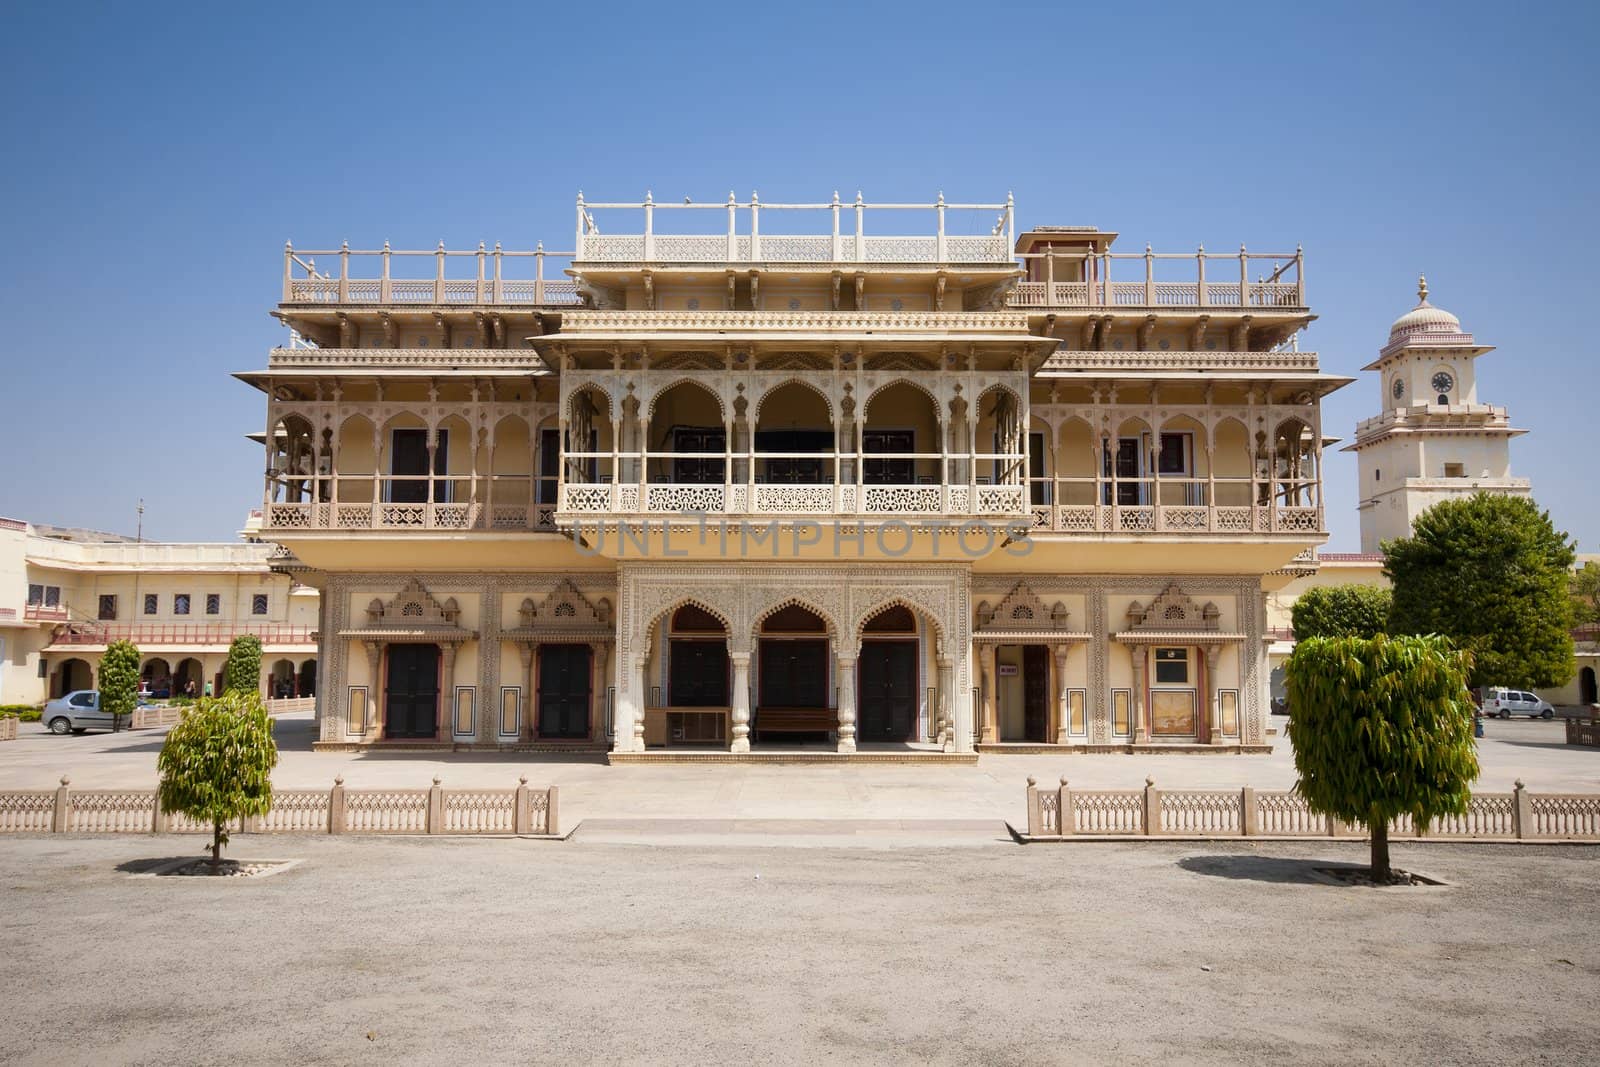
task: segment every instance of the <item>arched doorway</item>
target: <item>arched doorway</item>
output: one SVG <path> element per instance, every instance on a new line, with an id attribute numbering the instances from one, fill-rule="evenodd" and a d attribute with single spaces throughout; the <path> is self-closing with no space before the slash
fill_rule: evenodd
<path id="1" fill-rule="evenodd" d="M 82 659 L 72 658 L 62 662 L 58 671 L 55 692 L 51 695 L 58 698 L 75 691 L 91 689 L 94 687 L 93 672 L 88 663 Z"/>
<path id="2" fill-rule="evenodd" d="M 172 673 L 169 663 L 164 659 L 158 657 L 147 660 L 141 671 L 142 688 L 146 690 L 150 697 L 158 699 L 168 699 L 172 694 Z"/>
<path id="3" fill-rule="evenodd" d="M 669 623 L 668 650 L 668 683 L 667 705 L 675 707 L 729 707 L 729 679 L 726 626 L 715 615 L 693 604 L 687 604 L 674 611 Z"/>
<path id="4" fill-rule="evenodd" d="M 1584 667 L 1579 672 L 1580 703 L 1590 705 L 1600 702 L 1600 696 L 1597 696 L 1597 687 L 1596 672 L 1593 667 Z"/>
<path id="5" fill-rule="evenodd" d="M 194 658 L 187 658 L 179 662 L 174 678 L 173 691 L 174 696 L 199 696 L 203 694 L 204 682 L 203 666 L 199 660 Z"/>
<path id="6" fill-rule="evenodd" d="M 297 696 L 297 683 L 296 670 L 293 661 L 286 659 L 281 659 L 273 663 L 269 677 L 269 697 L 273 699 L 285 699 Z"/>
<path id="7" fill-rule="evenodd" d="M 440 650 L 437 644 L 396 643 L 388 646 L 388 660 L 385 689 L 385 737 L 393 739 L 431 739 L 437 736 L 440 687 Z"/>
<path id="8" fill-rule="evenodd" d="M 832 484 L 834 480 L 833 459 L 835 436 L 828 401 L 815 387 L 797 382 L 787 382 L 764 395 L 757 406 L 754 449 L 757 454 L 756 481 L 769 484 Z"/>
<path id="9" fill-rule="evenodd" d="M 298 692 L 301 697 L 314 697 L 316 692 L 317 662 L 314 658 L 303 662 L 300 667 L 299 676 L 299 687 Z"/>
<path id="10" fill-rule="evenodd" d="M 819 614 L 799 604 L 790 604 L 770 614 L 761 622 L 758 639 L 757 680 L 758 700 L 752 728 L 756 740 L 766 740 L 775 735 L 827 735 L 837 727 L 837 712 L 830 708 L 827 624 Z"/>
<path id="11" fill-rule="evenodd" d="M 858 662 L 858 715 L 857 736 L 860 741 L 903 742 L 914 740 L 917 727 L 919 686 L 917 620 L 909 608 L 898 604 L 888 606 L 870 618 L 863 627 L 861 650 Z"/>

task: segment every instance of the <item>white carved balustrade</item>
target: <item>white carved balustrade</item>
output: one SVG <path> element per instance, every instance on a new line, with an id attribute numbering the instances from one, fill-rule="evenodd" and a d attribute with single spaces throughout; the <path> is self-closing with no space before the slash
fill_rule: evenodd
<path id="1" fill-rule="evenodd" d="M 1241 246 L 1239 253 L 1153 253 L 1118 253 L 1089 251 L 1030 253 L 1020 256 L 1025 274 L 1008 296 L 1011 307 L 1206 307 L 1299 310 L 1306 307 L 1303 253 L 1249 253 Z M 1168 277 L 1176 264 L 1182 278 Z"/>
<path id="2" fill-rule="evenodd" d="M 732 196 L 721 202 L 655 203 L 649 193 L 641 202 L 605 203 L 577 201 L 576 260 L 582 263 L 634 264 L 761 263 L 993 264 L 1009 267 L 1014 264 L 1015 221 L 1013 203 L 955 204 L 939 199 L 930 203 L 868 203 L 858 195 L 852 203 L 834 198 L 826 203 L 762 203 L 757 195 L 744 202 Z M 718 234 L 659 232 L 655 226 L 657 211 L 726 212 L 726 231 Z M 931 232 L 921 234 L 867 235 L 867 216 L 888 211 L 931 214 Z M 827 213 L 830 232 L 807 234 L 761 232 L 762 213 Z M 951 209 L 996 212 L 996 221 L 978 233 L 948 233 L 946 212 Z M 612 233 L 609 220 L 603 234 L 594 213 L 626 212 L 640 228 L 636 232 Z"/>
<path id="3" fill-rule="evenodd" d="M 490 249 L 481 244 L 474 250 L 448 250 L 441 245 L 434 250 L 397 250 L 386 245 L 380 249 L 351 249 L 295 250 L 291 244 L 285 247 L 282 300 L 286 304 L 532 305 L 537 306 L 571 306 L 581 303 L 575 282 L 562 276 L 573 257 L 569 252 L 547 252 L 540 246 L 530 251 Z M 403 273 L 411 264 L 424 263 L 423 270 L 431 269 L 426 277 L 394 277 L 396 257 Z M 451 278 L 453 267 L 471 276 Z M 377 276 L 362 276 L 369 270 Z"/>

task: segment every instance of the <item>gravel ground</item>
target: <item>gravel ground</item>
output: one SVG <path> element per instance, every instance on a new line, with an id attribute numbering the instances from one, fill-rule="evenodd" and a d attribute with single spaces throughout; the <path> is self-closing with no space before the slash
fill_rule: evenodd
<path id="1" fill-rule="evenodd" d="M 1452 882 L 1447 889 L 1368 890 L 1319 884 L 1306 873 L 1315 863 L 1361 862 L 1363 846 L 1308 842 L 969 847 L 904 850 L 660 847 L 582 842 L 417 839 L 237 838 L 237 858 L 302 858 L 301 865 L 266 879 L 130 878 L 124 871 L 192 846 L 169 838 L 15 838 L 0 843 L 1 977 L 13 1007 L 0 1031 L 0 1061 L 29 1063 L 760 1062 L 929 1062 L 1434 1063 L 1593 1063 L 1600 957 L 1590 900 L 1600 857 L 1597 847 L 1395 846 L 1395 862 Z"/>

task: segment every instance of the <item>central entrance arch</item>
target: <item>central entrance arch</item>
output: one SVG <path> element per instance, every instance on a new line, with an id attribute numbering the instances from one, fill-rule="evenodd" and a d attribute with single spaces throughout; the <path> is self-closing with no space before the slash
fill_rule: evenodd
<path id="1" fill-rule="evenodd" d="M 806 607 L 793 603 L 768 615 L 761 623 L 758 639 L 758 700 L 753 727 L 757 741 L 780 735 L 812 736 L 824 739 L 837 726 L 837 713 L 829 705 L 828 627 L 823 617 Z"/>
<path id="2" fill-rule="evenodd" d="M 389 646 L 385 696 L 385 737 L 396 739 L 432 739 L 437 735 L 440 686 L 440 647 L 436 644 L 397 643 Z"/>

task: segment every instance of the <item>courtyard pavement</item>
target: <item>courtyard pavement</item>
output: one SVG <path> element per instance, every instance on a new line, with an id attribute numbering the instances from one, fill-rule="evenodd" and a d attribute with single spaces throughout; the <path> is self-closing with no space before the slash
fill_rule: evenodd
<path id="1" fill-rule="evenodd" d="M 1280 733 L 1270 755 L 1050 755 L 984 754 L 975 766 L 864 764 L 824 765 L 607 765 L 602 757 L 529 753 L 311 752 L 316 726 L 309 712 L 280 718 L 275 729 L 281 756 L 273 781 L 279 788 L 327 788 L 341 774 L 348 788 L 424 788 L 437 774 L 448 788 L 509 788 L 524 774 L 532 786 L 560 785 L 563 826 L 585 819 L 890 820 L 1025 821 L 1024 783 L 1031 774 L 1043 785 L 1055 785 L 1063 775 L 1080 788 L 1137 788 L 1150 776 L 1164 788 L 1289 788 L 1295 781 L 1291 746 Z M 51 789 L 65 773 L 78 788 L 152 788 L 156 780 L 155 762 L 165 730 L 57 737 L 30 722 L 20 725 L 18 740 L 0 744 L 0 789 Z M 1509 791 L 1520 777 L 1532 790 L 1600 792 L 1600 750 L 1566 745 L 1561 721 L 1489 720 L 1479 748 L 1481 791 Z"/>
<path id="2" fill-rule="evenodd" d="M 1593 1062 L 1600 1028 L 1591 1004 L 1600 974 L 1591 900 L 1600 848 L 1395 844 L 1395 862 L 1453 883 L 1445 889 L 1379 891 L 1326 885 L 1308 873 L 1313 864 L 1363 861 L 1360 844 L 1327 842 L 1106 843 L 1071 849 L 1039 846 L 901 851 L 673 848 L 508 840 L 242 837 L 230 851 L 241 858 L 298 858 L 301 864 L 273 877 L 243 881 L 130 877 L 125 871 L 198 844 L 170 838 L 15 838 L 0 842 L 1 979 L 13 1000 L 0 1034 L 0 1062 L 28 1064 L 229 1063 L 899 1063 L 1464 1064 Z"/>

